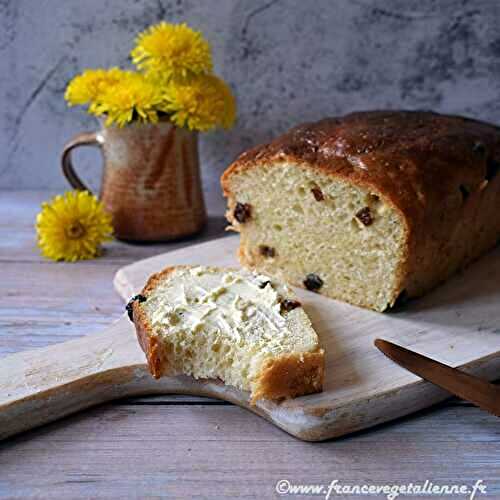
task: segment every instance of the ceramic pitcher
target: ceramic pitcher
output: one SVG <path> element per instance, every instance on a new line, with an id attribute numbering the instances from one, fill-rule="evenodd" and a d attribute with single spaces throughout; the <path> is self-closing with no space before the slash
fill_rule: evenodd
<path id="1" fill-rule="evenodd" d="M 133 123 L 122 128 L 102 126 L 98 132 L 78 134 L 64 146 L 61 159 L 64 174 L 74 189 L 89 190 L 75 172 L 71 159 L 71 151 L 80 146 L 97 146 L 101 149 L 104 161 L 100 197 L 106 208 L 112 214 L 115 236 L 120 239 L 139 241 L 158 241 L 175 239 L 196 233 L 202 228 L 206 220 L 206 213 L 201 186 L 199 167 L 198 140 L 197 133 L 175 126 L 167 120 L 154 124 Z"/>

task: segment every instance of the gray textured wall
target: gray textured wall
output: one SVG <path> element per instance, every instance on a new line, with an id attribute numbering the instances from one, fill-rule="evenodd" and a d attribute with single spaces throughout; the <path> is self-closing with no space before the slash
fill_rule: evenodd
<path id="1" fill-rule="evenodd" d="M 241 150 L 265 140 L 299 122 L 358 109 L 389 108 L 430 108 L 500 122 L 500 1 L 496 0 L 254 0 L 0 0 L 0 47 L 1 137 L 0 188 L 50 188 L 62 190 L 67 186 L 60 173 L 58 161 L 59 152 L 65 141 L 78 131 L 95 128 L 95 122 L 80 110 L 67 109 L 63 97 L 65 85 L 72 76 L 83 68 L 127 63 L 127 55 L 136 32 L 162 19 L 174 22 L 185 21 L 204 32 L 213 45 L 216 69 L 230 82 L 237 96 L 239 107 L 239 120 L 233 131 L 212 133 L 202 137 L 203 178 L 210 209 L 223 210 L 218 181 L 221 171 Z M 99 156 L 86 152 L 76 156 L 86 176 L 95 187 L 99 178 Z"/>

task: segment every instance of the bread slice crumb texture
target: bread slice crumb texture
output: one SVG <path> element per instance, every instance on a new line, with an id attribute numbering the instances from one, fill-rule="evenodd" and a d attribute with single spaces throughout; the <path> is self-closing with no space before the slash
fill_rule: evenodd
<path id="1" fill-rule="evenodd" d="M 148 336 L 155 338 L 160 345 L 163 375 L 184 374 L 203 379 L 219 379 L 242 390 L 250 391 L 254 401 L 259 398 L 281 399 L 320 390 L 323 377 L 323 351 L 319 349 L 318 338 L 310 321 L 292 290 L 275 279 L 247 271 L 229 270 L 199 266 L 171 268 L 153 278 L 143 292 L 147 300 L 133 307 L 142 310 L 136 317 L 136 322 L 143 322 Z"/>
<path id="2" fill-rule="evenodd" d="M 381 311 L 392 305 L 399 292 L 401 269 L 406 257 L 406 227 L 399 214 L 381 194 L 313 169 L 306 168 L 302 165 L 285 162 L 275 162 L 237 172 L 228 177 L 226 186 L 229 191 L 229 208 L 227 215 L 233 229 L 241 233 L 239 258 L 244 266 L 333 298 Z M 238 206 L 245 206 L 249 216 L 243 221 L 236 216 Z"/>

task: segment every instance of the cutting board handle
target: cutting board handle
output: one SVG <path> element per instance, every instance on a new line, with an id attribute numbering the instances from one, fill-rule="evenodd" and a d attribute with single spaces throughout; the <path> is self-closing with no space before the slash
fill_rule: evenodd
<path id="1" fill-rule="evenodd" d="M 128 395 L 149 393 L 154 382 L 147 371 L 144 354 L 140 351 L 132 325 L 124 315 L 122 318 L 100 333 L 40 349 L 14 354 L 0 360 L 0 439 L 51 421 L 96 404 Z"/>

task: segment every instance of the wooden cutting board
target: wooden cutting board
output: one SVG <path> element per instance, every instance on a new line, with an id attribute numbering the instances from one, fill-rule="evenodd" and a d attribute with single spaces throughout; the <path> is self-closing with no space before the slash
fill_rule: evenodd
<path id="1" fill-rule="evenodd" d="M 280 403 L 261 401 L 254 408 L 248 405 L 248 395 L 216 381 L 197 381 L 187 377 L 165 377 L 157 381 L 148 374 L 144 356 L 137 343 L 133 327 L 125 315 L 104 332 L 46 348 L 16 354 L 0 360 L 0 438 L 13 434 L 107 400 L 130 395 L 168 393 L 194 394 L 224 399 L 253 411 L 300 439 L 315 441 L 339 436 L 391 420 L 429 406 L 446 398 L 448 394 L 399 367 L 382 355 L 372 344 L 376 336 L 388 339 L 450 365 L 459 367 L 490 380 L 500 379 L 500 247 L 425 297 L 411 302 L 398 312 L 378 313 L 361 309 L 299 289 L 297 291 L 327 353 L 325 386 L 322 393 Z M 235 256 L 238 239 L 235 235 L 143 260 L 118 270 L 114 285 L 125 301 L 140 290 L 149 275 L 169 265 L 190 264 L 238 266 Z"/>

